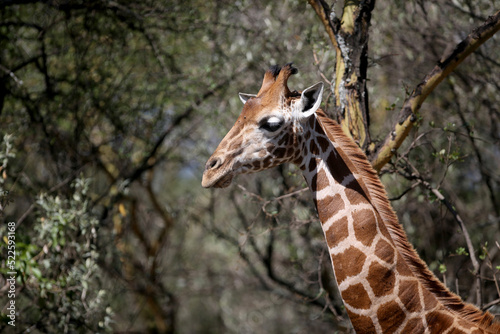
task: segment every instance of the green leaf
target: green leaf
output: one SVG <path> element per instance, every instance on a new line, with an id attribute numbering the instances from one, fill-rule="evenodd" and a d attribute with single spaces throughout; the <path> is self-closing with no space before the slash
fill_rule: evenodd
<path id="1" fill-rule="evenodd" d="M 42 274 L 41 270 L 37 267 L 33 267 L 31 266 L 29 267 L 28 268 L 28 273 L 33 275 L 34 276 L 38 279 L 42 279 Z"/>

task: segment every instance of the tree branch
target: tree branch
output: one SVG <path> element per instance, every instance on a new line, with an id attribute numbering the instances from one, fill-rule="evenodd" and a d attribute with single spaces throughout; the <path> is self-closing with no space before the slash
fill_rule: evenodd
<path id="1" fill-rule="evenodd" d="M 484 311 L 486 311 L 493 306 L 496 306 L 494 305 L 500 304 L 500 298 L 497 299 L 492 301 L 482 306 L 484 307 L 480 308 Z"/>
<path id="2" fill-rule="evenodd" d="M 335 48 L 338 49 L 337 41 L 335 35 L 335 34 L 338 29 L 333 22 L 331 15 L 331 11 L 325 1 L 321 0 L 308 0 L 309 3 L 313 8 L 316 12 L 317 15 L 323 24 L 328 35 L 330 40 Z"/>
<path id="3" fill-rule="evenodd" d="M 473 273 L 476 279 L 476 303 L 480 308 L 482 303 L 482 288 L 480 270 L 480 266 L 479 262 L 476 257 L 474 247 L 472 243 L 471 239 L 466 226 L 464 222 L 459 214 L 455 208 L 444 196 L 438 189 L 434 187 L 420 175 L 417 169 L 406 159 L 405 160 L 408 165 L 412 170 L 410 178 L 417 180 L 421 184 L 427 189 L 433 193 L 441 203 L 445 205 L 445 206 L 452 215 L 459 226 L 464 236 L 466 243 L 469 255 L 472 265 L 474 269 Z"/>
<path id="4" fill-rule="evenodd" d="M 200 97 L 195 100 L 193 104 L 192 104 L 181 113 L 174 118 L 171 125 L 159 136 L 149 153 L 144 157 L 138 167 L 128 175 L 125 176 L 129 183 L 133 182 L 137 179 L 146 171 L 154 167 L 158 161 L 154 158 L 165 140 L 169 135 L 173 131 L 186 119 L 189 119 L 198 106 L 208 98 L 216 94 L 221 88 L 225 87 L 238 75 L 247 68 L 243 67 L 229 77 L 208 90 Z"/>
<path id="5" fill-rule="evenodd" d="M 479 166 L 479 170 L 482 178 L 487 188 L 492 207 L 496 215 L 500 217 L 500 207 L 497 205 L 498 201 L 495 194 L 494 185 L 493 181 L 488 171 L 481 153 L 475 139 L 472 134 L 473 130 L 470 125 L 467 121 L 465 117 L 464 112 L 460 109 L 460 104 L 456 102 L 459 100 L 459 94 L 456 90 L 455 85 L 451 84 L 452 88 L 451 90 L 454 98 L 453 100 L 453 104 L 457 113 L 461 120 L 463 125 L 466 130 L 466 135 L 470 142 L 471 147 L 473 151 Z"/>
<path id="6" fill-rule="evenodd" d="M 488 18 L 485 23 L 472 31 L 463 41 L 458 44 L 450 55 L 443 57 L 433 69 L 423 80 L 406 100 L 401 110 L 397 121 L 392 130 L 388 135 L 371 160 L 373 166 L 378 172 L 388 162 L 408 135 L 417 120 L 417 114 L 426 98 L 441 82 L 445 78 L 465 59 L 481 45 L 495 34 L 500 28 L 500 11 L 497 12 Z"/>

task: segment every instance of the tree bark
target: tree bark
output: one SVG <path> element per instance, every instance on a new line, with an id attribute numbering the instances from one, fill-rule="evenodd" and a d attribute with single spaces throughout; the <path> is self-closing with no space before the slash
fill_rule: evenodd
<path id="1" fill-rule="evenodd" d="M 372 11 L 374 7 L 375 1 L 345 1 L 342 15 L 339 20 L 335 12 L 324 0 L 309 0 L 310 5 L 314 8 L 318 16 L 322 22 L 331 41 L 336 50 L 335 79 L 334 91 L 335 95 L 335 105 L 337 120 L 344 130 L 365 152 L 371 142 L 369 130 L 368 93 L 366 87 L 368 56 L 368 34 Z"/>

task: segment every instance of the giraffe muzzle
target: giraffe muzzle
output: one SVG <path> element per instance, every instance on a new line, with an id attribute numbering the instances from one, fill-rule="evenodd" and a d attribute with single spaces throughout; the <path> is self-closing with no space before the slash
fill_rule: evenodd
<path id="1" fill-rule="evenodd" d="M 202 182 L 202 186 L 205 188 L 215 187 L 216 188 L 224 188 L 230 185 L 233 178 L 231 169 L 224 165 L 224 160 L 219 157 L 213 157 L 208 160 L 205 166 L 205 170 L 203 174 Z"/>

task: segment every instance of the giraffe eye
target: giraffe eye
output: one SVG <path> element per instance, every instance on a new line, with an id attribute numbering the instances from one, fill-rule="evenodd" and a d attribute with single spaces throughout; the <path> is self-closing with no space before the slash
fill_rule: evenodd
<path id="1" fill-rule="evenodd" d="M 265 130 L 269 132 L 274 132 L 278 130 L 283 124 L 283 119 L 280 118 L 275 116 L 271 116 L 271 117 L 263 119 L 259 124 L 259 128 Z"/>

